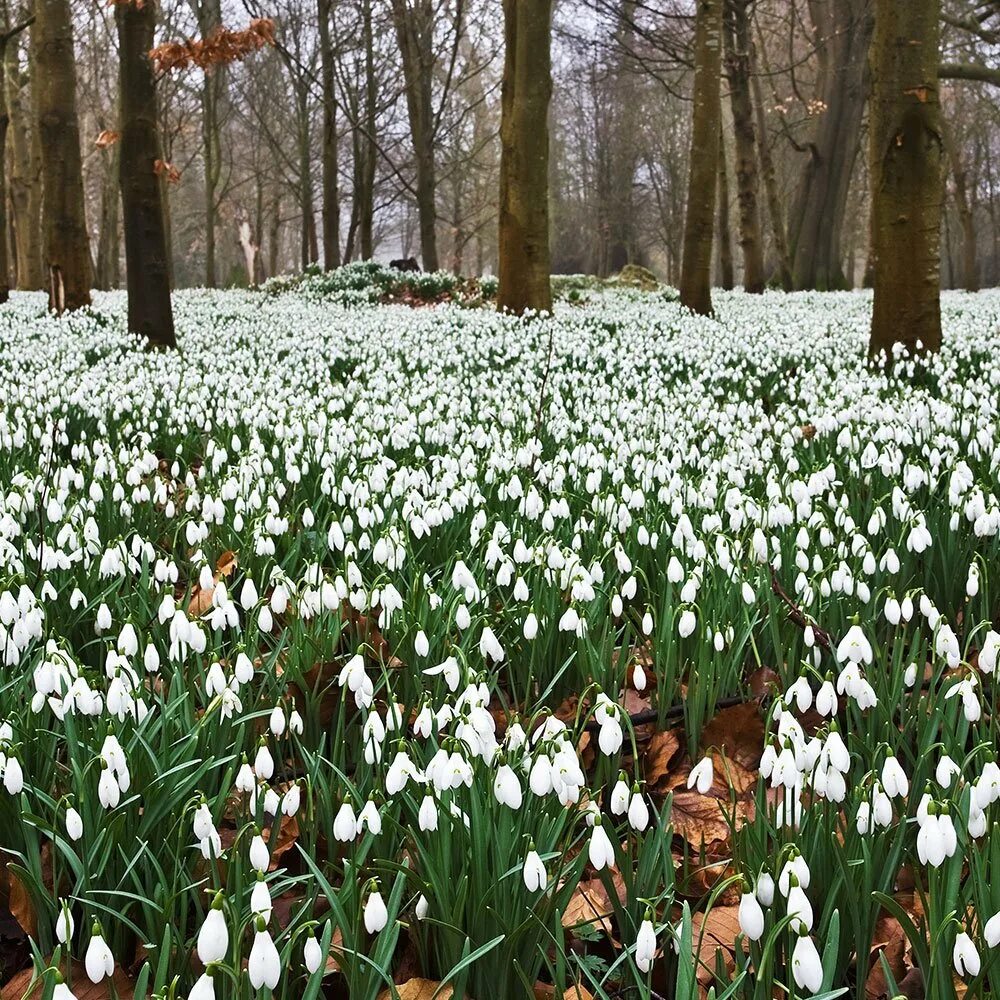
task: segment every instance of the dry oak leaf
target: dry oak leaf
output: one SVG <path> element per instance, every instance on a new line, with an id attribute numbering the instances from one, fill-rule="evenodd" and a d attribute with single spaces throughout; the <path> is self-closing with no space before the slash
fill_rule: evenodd
<path id="1" fill-rule="evenodd" d="M 730 819 L 738 825 L 753 815 L 754 807 L 752 793 L 756 785 L 756 776 L 734 760 L 725 759 L 713 753 L 713 784 L 704 796 L 695 789 L 679 788 L 673 792 L 668 820 L 678 834 L 694 847 L 727 841 L 730 835 Z M 675 785 L 685 784 L 690 767 L 689 761 L 686 770 L 677 772 L 678 779 Z"/>
<path id="2" fill-rule="evenodd" d="M 444 985 L 439 981 L 420 978 L 413 978 L 395 988 L 395 993 L 388 989 L 382 991 L 378 996 L 378 1000 L 451 1000 L 454 994 L 453 990 L 450 986 Z"/>
<path id="3" fill-rule="evenodd" d="M 99 134 L 95 140 L 95 146 L 102 149 L 110 147 L 118 141 L 120 137 L 120 133 L 114 130 L 108 129 L 104 129 Z"/>
<path id="4" fill-rule="evenodd" d="M 569 984 L 562 994 L 564 1000 L 594 1000 L 593 996 L 584 986 L 577 984 Z M 555 1000 L 555 988 L 552 984 L 536 983 L 534 991 L 535 1000 Z"/>
<path id="5" fill-rule="evenodd" d="M 607 937 L 612 938 L 612 926 L 611 919 L 613 911 L 608 891 L 600 877 L 581 881 L 571 897 L 562 915 L 561 921 L 564 928 L 571 930 L 575 927 L 586 926 L 597 926 Z M 615 871 L 610 875 L 620 900 L 625 896 L 624 881 L 619 872 Z"/>
<path id="6" fill-rule="evenodd" d="M 716 956 L 719 951 L 723 953 L 727 969 L 732 970 L 735 966 L 736 938 L 742 933 L 738 916 L 739 906 L 715 906 L 706 914 L 699 912 L 692 916 L 692 939 L 698 961 L 697 976 L 699 983 L 707 986 L 713 981 L 716 962 Z"/>
<path id="7" fill-rule="evenodd" d="M 869 971 L 865 984 L 865 995 L 868 1000 L 889 1000 L 890 990 L 879 954 L 883 954 L 894 979 L 898 983 L 903 979 L 908 970 L 905 956 L 907 941 L 902 927 L 896 918 L 888 915 L 884 915 L 876 922 L 873 945 L 871 949 Z"/>
<path id="8" fill-rule="evenodd" d="M 211 608 L 215 587 L 221 579 L 226 579 L 232 575 L 238 564 L 238 557 L 236 553 L 227 549 L 218 559 L 211 587 L 203 588 L 197 582 L 194 586 L 187 610 L 188 617 L 198 618 L 207 613 Z"/>
<path id="9" fill-rule="evenodd" d="M 649 793 L 663 795 L 669 790 L 673 764 L 681 746 L 680 740 L 675 730 L 657 732 L 651 737 L 644 754 L 644 774 Z"/>
<path id="10" fill-rule="evenodd" d="M 77 1000 L 112 1000 L 113 996 L 119 1000 L 133 1000 L 134 990 L 132 981 L 120 967 L 116 966 L 113 976 L 105 979 L 99 985 L 90 982 L 82 962 L 74 960 L 72 964 L 71 977 L 67 977 L 67 983 L 71 980 L 73 993 Z M 45 981 L 40 979 L 31 987 L 36 972 L 30 967 L 18 974 L 5 985 L 0 993 L 0 1000 L 40 1000 L 44 993 Z M 46 965 L 50 963 L 51 959 L 46 959 Z"/>
<path id="11" fill-rule="evenodd" d="M 702 732 L 701 740 L 702 746 L 723 752 L 728 760 L 739 764 L 748 771 L 756 771 L 759 766 L 764 742 L 764 723 L 756 703 L 749 702 L 721 710 L 707 723 Z"/>

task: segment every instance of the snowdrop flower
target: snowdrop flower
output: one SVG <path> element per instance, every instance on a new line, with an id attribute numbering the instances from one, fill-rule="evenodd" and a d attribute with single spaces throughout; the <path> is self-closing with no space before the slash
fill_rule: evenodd
<path id="1" fill-rule="evenodd" d="M 78 811 L 74 807 L 69 807 L 66 812 L 65 823 L 67 834 L 72 841 L 78 841 L 82 838 L 84 830 L 82 819 Z"/>
<path id="2" fill-rule="evenodd" d="M 254 939 L 249 956 L 247 969 L 251 984 L 256 991 L 265 986 L 272 991 L 276 987 L 280 977 L 281 966 L 279 954 L 267 929 L 263 918 L 258 917 Z"/>
<path id="3" fill-rule="evenodd" d="M 981 968 L 980 956 L 973 941 L 964 929 L 957 935 L 953 950 L 953 962 L 955 971 L 958 976 L 972 978 L 979 975 Z"/>
<path id="4" fill-rule="evenodd" d="M 494 781 L 493 789 L 496 800 L 514 810 L 520 809 L 523 797 L 521 786 L 517 776 L 509 765 L 505 763 L 499 768 Z"/>
<path id="5" fill-rule="evenodd" d="M 838 662 L 843 662 L 871 664 L 873 657 L 873 650 L 860 626 L 855 623 L 848 631 L 838 645 L 836 652 Z"/>
<path id="6" fill-rule="evenodd" d="M 532 844 L 525 859 L 523 870 L 523 877 L 524 883 L 529 892 L 534 892 L 545 889 L 547 885 L 547 874 L 543 862 Z"/>
<path id="7" fill-rule="evenodd" d="M 322 950 L 319 942 L 314 934 L 310 934 L 305 943 L 303 950 L 303 956 L 305 967 L 310 974 L 314 973 L 319 969 L 322 962 Z"/>
<path id="8" fill-rule="evenodd" d="M 55 924 L 55 929 L 57 941 L 61 944 L 68 945 L 73 937 L 75 925 L 71 910 L 67 901 L 61 900 L 59 904 L 59 910 Z"/>
<path id="9" fill-rule="evenodd" d="M 62 975 L 57 971 L 55 974 L 56 981 L 52 995 L 52 1000 L 77 1000 L 76 996 L 64 981 Z"/>
<path id="10" fill-rule="evenodd" d="M 335 839 L 342 843 L 351 842 L 358 834 L 358 825 L 352 805 L 349 801 L 344 801 L 340 807 L 333 823 L 333 831 Z"/>
<path id="11" fill-rule="evenodd" d="M 95 922 L 93 926 L 91 939 L 85 955 L 85 969 L 89 979 L 95 984 L 100 983 L 104 978 L 113 974 L 114 970 L 114 959 L 110 948 L 102 937 L 100 925 Z"/>
<path id="12" fill-rule="evenodd" d="M 648 825 L 650 817 L 649 810 L 638 784 L 634 786 L 627 813 L 630 826 L 637 832 L 643 832 Z"/>
<path id="13" fill-rule="evenodd" d="M 704 757 L 692 768 L 687 780 L 688 789 L 696 788 L 700 794 L 705 795 L 711 789 L 714 779 L 714 768 L 712 756 L 708 755 Z"/>
<path id="14" fill-rule="evenodd" d="M 902 767 L 895 756 L 891 753 L 886 756 L 881 773 L 881 784 L 886 794 L 891 798 L 898 797 L 905 798 L 909 791 L 909 781 Z"/>
<path id="15" fill-rule="evenodd" d="M 764 913 L 758 898 L 753 892 L 743 891 L 738 910 L 738 920 L 742 932 L 750 941 L 758 941 L 762 935 L 764 928 Z"/>
<path id="16" fill-rule="evenodd" d="M 211 963 L 224 961 L 229 948 L 229 936 L 228 929 L 223 911 L 224 899 L 222 891 L 216 894 L 208 913 L 199 931 L 196 948 L 199 959 L 205 967 Z"/>
<path id="17" fill-rule="evenodd" d="M 681 614 L 678 621 L 678 633 L 681 638 L 687 638 L 693 633 L 696 625 L 696 618 L 694 612 L 689 609 L 684 609 Z"/>
<path id="18" fill-rule="evenodd" d="M 598 872 L 606 867 L 614 868 L 616 863 L 614 848 L 599 818 L 596 818 L 588 848 L 588 856 L 591 864 Z"/>
<path id="19" fill-rule="evenodd" d="M 996 913 L 986 922 L 983 933 L 985 941 L 990 948 L 996 948 L 1000 943 L 1000 912 Z"/>
<path id="20" fill-rule="evenodd" d="M 635 957 L 636 965 L 642 973 L 648 973 L 652 967 L 656 951 L 656 939 L 655 930 L 648 914 L 642 922 L 637 937 L 635 949 Z"/>
<path id="21" fill-rule="evenodd" d="M 376 883 L 373 882 L 364 909 L 364 922 L 366 930 L 369 934 L 375 934 L 381 932 L 388 922 L 388 915 L 386 907 Z"/>
<path id="22" fill-rule="evenodd" d="M 249 857 L 250 863 L 254 870 L 261 872 L 266 872 L 270 863 L 270 856 L 266 843 L 259 831 L 252 839 L 249 851 Z"/>
<path id="23" fill-rule="evenodd" d="M 801 933 L 794 946 L 791 960 L 793 975 L 796 984 L 800 989 L 805 990 L 812 994 L 818 993 L 822 986 L 823 973 L 822 964 L 818 951 L 811 937 L 806 933 Z"/>
<path id="24" fill-rule="evenodd" d="M 197 980 L 188 995 L 188 1000 L 215 1000 L 214 980 L 212 974 L 214 970 L 208 969 Z"/>

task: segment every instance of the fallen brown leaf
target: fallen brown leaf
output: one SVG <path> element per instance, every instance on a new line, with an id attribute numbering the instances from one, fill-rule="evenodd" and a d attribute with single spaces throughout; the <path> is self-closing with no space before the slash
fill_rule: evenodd
<path id="1" fill-rule="evenodd" d="M 132 980 L 116 965 L 113 976 L 96 985 L 90 982 L 82 962 L 73 960 L 71 970 L 71 977 L 67 977 L 67 982 L 72 981 L 72 990 L 77 1000 L 112 1000 L 112 985 L 118 1000 L 133 1000 L 134 992 Z M 30 989 L 34 975 L 34 970 L 29 968 L 18 974 L 5 985 L 0 993 L 0 1000 L 40 1000 L 44 991 L 44 983 L 41 979 Z"/>

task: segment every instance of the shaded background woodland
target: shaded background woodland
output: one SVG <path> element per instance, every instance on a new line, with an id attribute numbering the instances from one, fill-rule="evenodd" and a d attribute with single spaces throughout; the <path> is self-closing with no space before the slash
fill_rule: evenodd
<path id="1" fill-rule="evenodd" d="M 503 16 L 496 0 L 160 0 L 157 43 L 208 36 L 217 25 L 273 18 L 276 42 L 246 62 L 161 74 L 157 82 L 168 207 L 168 229 L 174 286 L 247 284 L 316 263 L 414 256 L 426 267 L 481 273 L 495 272 Z M 854 287 L 865 283 L 870 208 L 866 156 L 872 4 L 866 0 L 727 0 L 722 142 L 714 281 L 725 288 L 743 279 L 739 212 L 752 190 L 758 200 L 757 221 L 768 282 L 796 288 Z M 644 264 L 671 283 L 678 283 L 691 120 L 693 5 L 687 0 L 560 0 L 555 7 L 551 120 L 551 247 L 553 272 L 610 274 L 629 261 Z M 992 285 L 1000 280 L 1000 179 L 997 175 L 1000 116 L 994 85 L 1000 77 L 1000 4 L 944 0 L 942 32 L 942 103 L 946 127 L 946 192 L 942 239 L 942 280 L 945 287 Z M 124 271 L 115 143 L 105 141 L 118 119 L 118 59 L 113 8 L 95 0 L 72 0 L 87 213 L 96 287 L 118 287 Z M 40 229 L 40 142 L 30 114 L 35 86 L 29 29 L 10 41 L 5 58 L 11 279 L 16 288 L 43 288 Z M 418 204 L 430 200 L 436 220 L 433 255 L 420 236 Z M 431 95 L 419 135 L 406 102 Z M 10 26 L 31 11 L 5 0 L 3 14 Z M 421 155 L 431 164 L 418 175 Z"/>

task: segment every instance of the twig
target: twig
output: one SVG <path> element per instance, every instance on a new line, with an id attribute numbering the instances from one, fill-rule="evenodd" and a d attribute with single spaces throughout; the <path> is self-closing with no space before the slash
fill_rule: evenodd
<path id="1" fill-rule="evenodd" d="M 808 627 L 812 628 L 815 638 L 816 644 L 828 652 L 832 651 L 833 640 L 828 632 L 810 619 L 789 596 L 783 588 L 773 567 L 771 567 L 771 584 L 772 592 L 787 606 L 789 619 L 803 630 Z"/>

